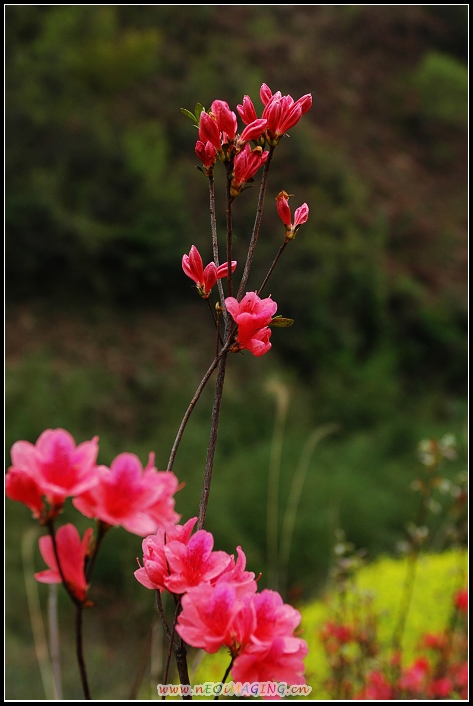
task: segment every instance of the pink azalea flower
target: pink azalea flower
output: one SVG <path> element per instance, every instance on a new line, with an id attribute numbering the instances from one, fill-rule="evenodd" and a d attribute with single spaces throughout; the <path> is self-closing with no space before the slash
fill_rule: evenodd
<path id="1" fill-rule="evenodd" d="M 178 541 L 173 541 L 167 544 L 164 549 L 170 570 L 170 575 L 165 581 L 166 588 L 171 592 L 177 594 L 183 594 L 191 588 L 203 583 L 209 583 L 223 572 L 231 562 L 231 558 L 226 552 L 220 551 L 213 552 L 214 539 L 211 533 L 204 530 L 199 530 L 191 538 L 186 545 Z"/>
<path id="2" fill-rule="evenodd" d="M 205 144 L 209 141 L 214 146 L 217 152 L 221 152 L 221 138 L 219 126 L 214 118 L 203 110 L 200 115 L 199 124 L 199 140 Z"/>
<path id="3" fill-rule="evenodd" d="M 231 195 L 235 197 L 239 194 L 243 185 L 252 179 L 261 166 L 267 161 L 269 155 L 269 151 L 263 151 L 261 147 L 256 147 L 252 150 L 248 141 L 242 150 L 234 157 L 234 168 L 230 191 Z"/>
<path id="4" fill-rule="evenodd" d="M 224 137 L 223 142 L 232 142 L 235 138 L 238 126 L 236 116 L 234 112 L 230 110 L 228 103 L 226 101 L 216 100 L 212 103 L 210 111 L 215 118 L 218 126 L 221 132 L 224 133 Z"/>
<path id="5" fill-rule="evenodd" d="M 289 196 L 285 191 L 281 191 L 276 198 L 277 204 L 277 212 L 286 228 L 286 239 L 291 240 L 294 238 L 300 226 L 308 220 L 309 213 L 309 209 L 306 203 L 296 209 L 294 216 L 294 223 L 291 222 L 291 213 L 288 201 Z"/>
<path id="6" fill-rule="evenodd" d="M 254 572 L 245 571 L 246 561 L 246 557 L 241 547 L 237 546 L 237 553 L 238 557 L 236 563 L 233 555 L 229 564 L 221 575 L 217 577 L 216 584 L 223 583 L 231 584 L 235 588 L 237 599 L 248 593 L 255 593 L 257 589 Z"/>
<path id="7" fill-rule="evenodd" d="M 39 518 L 44 508 L 43 493 L 34 479 L 25 471 L 20 468 L 11 468 L 8 472 L 5 479 L 5 488 L 6 496 L 12 500 L 24 503 L 32 512 L 34 518 Z"/>
<path id="8" fill-rule="evenodd" d="M 11 450 L 12 465 L 8 472 L 20 470 L 31 478 L 41 494 L 46 496 L 47 501 L 52 505 L 57 506 L 62 505 L 66 497 L 75 496 L 93 487 L 98 481 L 95 464 L 98 452 L 98 436 L 77 446 L 72 436 L 63 429 L 48 429 L 41 434 L 35 445 L 25 441 L 19 441 L 14 444 Z"/>
<path id="9" fill-rule="evenodd" d="M 239 303 L 234 297 L 227 297 L 225 301 L 226 308 L 238 325 L 238 331 L 235 350 L 248 349 L 254 356 L 260 356 L 266 353 L 271 347 L 269 340 L 271 333 L 268 325 L 277 309 L 277 304 L 269 297 L 261 300 L 256 292 L 248 292 Z"/>
<path id="10" fill-rule="evenodd" d="M 304 671 L 304 659 L 308 652 L 307 644 L 302 639 L 288 636 L 281 636 L 268 643 L 254 644 L 244 648 L 235 660 L 231 672 L 233 680 L 237 682 L 284 682 L 291 685 L 296 684 L 305 684 Z"/>
<path id="11" fill-rule="evenodd" d="M 142 543 L 143 555 L 143 566 L 134 572 L 135 577 L 141 584 L 150 589 L 159 589 L 162 593 L 165 589 L 164 581 L 169 575 L 169 568 L 164 550 L 165 544 L 172 541 L 176 541 L 187 544 L 198 518 L 196 517 L 191 519 L 183 525 L 177 525 L 171 526 L 166 530 L 159 528 L 155 535 L 151 535 L 145 538 Z"/>
<path id="12" fill-rule="evenodd" d="M 239 146 L 245 142 L 258 139 L 263 134 L 265 130 L 268 122 L 264 119 L 256 119 L 245 127 L 239 138 L 238 142 Z"/>
<path id="13" fill-rule="evenodd" d="M 273 95 L 267 84 L 262 84 L 260 91 L 260 95 L 264 108 L 262 117 L 267 119 L 268 123 L 268 136 L 270 144 L 276 145 L 281 137 L 290 129 L 295 126 L 300 119 L 310 108 L 312 104 L 312 98 L 310 94 L 306 94 L 296 101 L 289 95 L 285 96 L 281 95 L 280 90 Z"/>
<path id="14" fill-rule="evenodd" d="M 176 630 L 185 642 L 194 647 L 205 649 L 210 654 L 216 653 L 223 645 L 231 647 L 233 640 L 231 630 L 231 625 L 239 607 L 234 586 L 225 583 L 215 585 L 203 584 L 189 590 L 182 598 L 182 610 Z"/>
<path id="15" fill-rule="evenodd" d="M 56 544 L 61 568 L 66 582 L 71 591 L 80 602 L 85 601 L 88 587 L 85 576 L 84 570 L 89 541 L 93 531 L 89 528 L 85 532 L 82 541 L 75 526 L 69 523 L 59 528 L 56 534 Z M 44 536 L 39 539 L 39 546 L 42 557 L 50 569 L 35 573 L 35 577 L 39 582 L 48 583 L 63 583 L 56 559 L 51 536 Z"/>
<path id="16" fill-rule="evenodd" d="M 261 593 L 256 593 L 252 598 L 255 607 L 256 625 L 252 638 L 254 642 L 258 643 L 269 642 L 273 641 L 276 637 L 292 635 L 293 631 L 299 624 L 301 620 L 301 616 L 299 612 L 291 606 L 284 603 L 282 598 L 279 593 L 265 588 Z"/>
<path id="17" fill-rule="evenodd" d="M 210 296 L 211 290 L 218 280 L 228 275 L 228 262 L 217 267 L 214 262 L 209 263 L 204 270 L 202 259 L 199 252 L 193 244 L 188 255 L 183 255 L 182 262 L 182 267 L 185 274 L 195 282 L 199 293 L 204 299 Z M 237 265 L 237 261 L 232 261 L 232 273 Z"/>
<path id="18" fill-rule="evenodd" d="M 241 117 L 244 124 L 248 125 L 252 123 L 257 120 L 257 115 L 253 103 L 251 99 L 248 95 L 245 95 L 242 104 L 237 105 L 237 110 Z"/>
<path id="19" fill-rule="evenodd" d="M 196 142 L 195 152 L 197 156 L 203 164 L 206 170 L 207 175 L 208 177 L 216 161 L 217 151 L 214 145 L 209 140 L 205 143 L 199 140 Z"/>
<path id="20" fill-rule="evenodd" d="M 154 532 L 158 526 L 166 528 L 178 521 L 179 517 L 174 510 L 174 494 L 178 489 L 178 480 L 172 472 L 158 472 L 154 466 L 154 454 L 150 454 L 148 464 L 144 470 L 137 456 L 130 453 L 122 453 L 114 459 L 110 467 L 98 466 L 99 482 L 96 487 L 73 500 L 74 506 L 87 517 L 94 517 L 112 526 L 120 525 L 130 532 L 141 536 L 145 536 Z"/>

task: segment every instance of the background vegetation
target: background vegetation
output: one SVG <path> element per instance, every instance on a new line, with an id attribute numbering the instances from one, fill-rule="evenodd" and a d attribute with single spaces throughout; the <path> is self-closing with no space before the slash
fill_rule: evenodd
<path id="1" fill-rule="evenodd" d="M 284 426 L 279 515 L 281 524 L 296 467 L 312 430 L 334 425 L 311 455 L 297 517 L 287 572 L 288 599 L 313 597 L 325 584 L 335 528 L 342 526 L 349 539 L 374 555 L 394 548 L 415 508 L 408 486 L 416 472 L 415 449 L 420 438 L 455 433 L 460 453 L 450 472 L 462 471 L 466 457 L 467 251 L 467 6 L 6 6 L 6 284 L 6 453 L 17 439 L 35 440 L 46 427 L 65 427 L 80 441 L 100 435 L 102 464 L 128 449 L 143 459 L 156 450 L 158 467 L 164 469 L 179 421 L 212 355 L 213 337 L 208 314 L 181 270 L 180 260 L 193 242 L 210 259 L 206 180 L 195 168 L 195 130 L 178 109 L 222 98 L 234 108 L 249 93 L 258 107 L 261 82 L 296 98 L 311 91 L 314 107 L 278 148 L 272 168 L 261 240 L 250 287 L 257 288 L 283 237 L 272 199 L 282 188 L 294 195 L 294 204 L 309 203 L 310 218 L 288 250 L 270 285 L 279 312 L 297 322 L 290 330 L 274 330 L 272 353 L 259 360 L 246 355 L 232 357 L 225 395 L 208 520 L 219 548 L 232 552 L 241 543 L 251 568 L 266 581 L 266 512 L 268 473 L 277 399 L 290 395 Z M 118 698 L 128 689 L 137 665 L 122 669 L 132 642 L 137 661 L 152 609 L 152 597 L 131 577 L 141 540 L 117 529 L 108 539 L 95 571 L 97 609 L 89 619 L 98 670 L 110 676 L 112 664 L 120 665 L 112 698 Z M 18 543 L 31 521 L 26 508 L 6 503 L 8 692 L 11 698 L 38 698 L 39 678 L 32 650 Z M 176 506 L 185 519 L 196 514 L 208 434 L 211 392 L 200 400 L 176 461 L 175 472 L 185 484 Z M 242 259 L 254 218 L 255 190 L 245 192 L 235 204 L 236 259 Z"/>

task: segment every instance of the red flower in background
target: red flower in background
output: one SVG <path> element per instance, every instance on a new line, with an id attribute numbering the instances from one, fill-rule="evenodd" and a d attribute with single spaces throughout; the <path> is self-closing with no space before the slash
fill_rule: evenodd
<path id="1" fill-rule="evenodd" d="M 67 497 L 75 496 L 92 488 L 98 481 L 96 462 L 98 451 L 98 436 L 77 446 L 69 432 L 59 428 L 54 430 L 48 429 L 41 434 L 35 445 L 25 441 L 18 441 L 11 448 L 12 465 L 7 474 L 13 473 L 13 478 L 7 478 L 7 496 L 25 503 L 37 515 L 41 510 L 39 496 L 44 496 L 53 507 L 61 506 Z M 29 476 L 30 482 L 26 481 Z"/>
<path id="2" fill-rule="evenodd" d="M 73 500 L 74 506 L 86 516 L 96 518 L 109 525 L 120 525 L 133 534 L 144 536 L 155 532 L 158 526 L 166 528 L 179 520 L 179 516 L 174 510 L 174 494 L 178 489 L 178 480 L 172 472 L 158 472 L 154 465 L 154 454 L 150 454 L 148 463 L 144 471 L 137 455 L 129 453 L 122 453 L 115 458 L 110 467 L 102 466 L 97 467 L 98 483 L 94 488 Z"/>
<path id="3" fill-rule="evenodd" d="M 59 528 L 55 537 L 56 545 L 62 572 L 68 587 L 79 601 L 85 601 L 88 587 L 84 571 L 89 542 L 93 529 L 86 529 L 82 541 L 75 526 L 69 523 Z M 62 583 L 62 579 L 56 559 L 52 539 L 49 535 L 39 538 L 39 546 L 42 557 L 49 568 L 35 574 L 35 578 L 41 583 Z"/>

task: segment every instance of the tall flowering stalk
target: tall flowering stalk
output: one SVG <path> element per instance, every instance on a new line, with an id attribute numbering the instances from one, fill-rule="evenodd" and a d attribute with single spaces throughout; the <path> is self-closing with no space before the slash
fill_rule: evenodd
<path id="1" fill-rule="evenodd" d="M 294 634 L 302 616 L 275 592 L 267 589 L 259 592 L 254 572 L 246 570 L 246 557 L 240 545 L 233 556 L 214 548 L 214 536 L 205 528 L 227 363 L 230 353 L 246 351 L 259 358 L 271 350 L 271 327 L 289 327 L 293 320 L 276 315 L 277 302 L 260 296 L 284 250 L 309 215 L 307 203 L 297 209 L 292 220 L 286 191 L 280 191 L 276 209 L 285 227 L 285 237 L 258 291 L 245 291 L 260 232 L 269 171 L 278 143 L 312 106 L 310 93 L 296 100 L 261 85 L 262 114 L 259 118 L 251 98 L 245 95 L 235 114 L 225 100 L 215 99 L 208 110 L 197 103 L 194 113 L 183 109 L 199 129 L 195 152 L 209 185 L 211 261 L 204 267 L 202 256 L 193 243 L 182 257 L 182 270 L 195 284 L 199 295 L 208 303 L 216 333 L 216 352 L 183 417 L 173 444 L 166 471 L 157 470 L 152 452 L 145 467 L 133 453 L 121 452 L 109 466 L 98 465 L 98 437 L 78 445 L 65 429 L 46 430 L 34 444 L 19 440 L 11 450 L 12 464 L 6 476 L 6 494 L 10 499 L 24 503 L 37 521 L 49 531 L 40 541 L 40 552 L 48 568 L 34 574 L 38 582 L 62 583 L 76 609 L 76 652 L 84 696 L 91 697 L 84 655 L 82 631 L 83 609 L 94 606 L 89 597 L 92 572 L 103 538 L 114 525 L 143 537 L 143 561 L 134 575 L 144 587 L 155 591 L 157 608 L 170 644 L 163 681 L 167 681 L 172 651 L 174 655 L 181 685 L 189 685 L 187 650 L 189 646 L 215 652 L 225 646 L 231 659 L 222 681 L 230 674 L 239 681 L 283 681 L 289 684 L 305 684 L 303 659 L 307 653 L 306 642 Z M 217 370 L 208 444 L 198 515 L 180 526 L 174 496 L 180 487 L 172 468 L 188 421 L 203 390 Z M 254 182 L 261 175 L 255 218 L 244 265 L 232 259 L 233 205 Z M 82 538 L 72 523 L 55 528 L 66 499 L 71 497 L 74 508 L 96 523 L 95 530 L 88 528 Z M 225 183 L 226 242 L 219 241 L 214 172 L 220 162 Z M 167 621 L 160 596 L 165 590 L 174 598 L 175 612 L 172 624 Z M 210 296 L 217 285 L 218 300 L 213 308 Z M 239 132 L 237 112 L 245 125 Z M 239 273 L 239 285 L 234 287 L 234 274 Z"/>

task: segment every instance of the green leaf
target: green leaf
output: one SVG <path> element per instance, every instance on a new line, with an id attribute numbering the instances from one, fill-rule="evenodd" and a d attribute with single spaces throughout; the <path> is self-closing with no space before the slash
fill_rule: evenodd
<path id="1" fill-rule="evenodd" d="M 294 322 L 294 320 L 289 318 L 285 318 L 281 316 L 277 315 L 279 316 L 274 317 L 268 325 L 270 326 L 284 328 L 292 326 Z"/>
<path id="2" fill-rule="evenodd" d="M 198 102 L 197 102 L 195 106 L 195 114 L 197 122 L 199 122 L 200 116 L 200 115 L 205 109 L 203 105 Z"/>
<path id="3" fill-rule="evenodd" d="M 188 117 L 195 123 L 198 123 L 198 119 L 193 113 L 188 110 L 184 108 L 180 108 L 181 112 Z"/>

